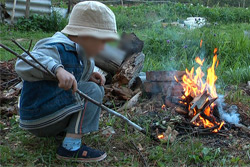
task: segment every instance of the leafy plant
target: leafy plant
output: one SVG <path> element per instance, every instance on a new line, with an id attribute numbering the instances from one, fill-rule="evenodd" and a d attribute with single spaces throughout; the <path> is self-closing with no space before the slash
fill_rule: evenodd
<path id="1" fill-rule="evenodd" d="M 22 31 L 44 31 L 46 32 L 59 31 L 63 29 L 67 23 L 67 19 L 62 17 L 62 16 L 55 12 L 52 12 L 52 13 L 50 16 L 34 14 L 29 17 L 31 18 L 26 19 L 25 17 L 18 19 L 15 29 Z"/>

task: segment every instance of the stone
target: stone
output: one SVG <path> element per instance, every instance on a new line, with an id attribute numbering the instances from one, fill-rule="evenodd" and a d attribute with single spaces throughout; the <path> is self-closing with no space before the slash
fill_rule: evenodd
<path id="1" fill-rule="evenodd" d="M 250 81 L 248 81 L 247 84 L 247 88 L 250 89 Z"/>
<path id="2" fill-rule="evenodd" d="M 173 82 L 157 82 L 145 81 L 143 85 L 144 90 L 146 93 L 150 93 L 154 94 L 161 93 L 164 95 L 170 96 L 173 95 L 177 96 L 181 95 L 183 90 L 181 85 L 179 83 Z"/>
<path id="3" fill-rule="evenodd" d="M 175 78 L 173 77 L 176 76 L 176 78 L 180 81 L 183 75 L 187 73 L 184 71 L 149 71 L 147 72 L 146 73 L 146 79 L 149 81 L 172 81 L 176 82 Z"/>

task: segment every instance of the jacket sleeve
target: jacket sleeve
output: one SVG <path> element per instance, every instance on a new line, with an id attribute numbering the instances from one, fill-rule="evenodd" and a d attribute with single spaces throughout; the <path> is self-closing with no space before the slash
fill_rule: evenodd
<path id="1" fill-rule="evenodd" d="M 57 46 L 45 45 L 43 46 L 38 48 L 32 51 L 31 54 L 42 64 L 54 73 L 55 73 L 58 68 L 63 66 L 61 63 L 61 61 L 59 53 L 56 47 Z M 15 69 L 17 73 L 23 80 L 30 81 L 49 80 L 53 80 L 53 78 L 49 75 L 42 72 L 29 65 L 22 60 L 20 59 L 18 59 L 15 66 Z M 42 69 L 39 64 L 35 63 L 30 56 L 29 57 L 26 53 L 22 53 L 24 54 L 20 55 L 36 66 Z"/>

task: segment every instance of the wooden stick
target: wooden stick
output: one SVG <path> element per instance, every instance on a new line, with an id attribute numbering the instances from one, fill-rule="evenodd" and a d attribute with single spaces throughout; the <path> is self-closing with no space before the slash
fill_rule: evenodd
<path id="1" fill-rule="evenodd" d="M 29 51 L 24 48 L 16 41 L 12 39 L 12 42 L 15 44 L 22 50 L 26 53 L 38 64 L 50 75 L 55 78 L 56 78 L 55 74 L 53 73 L 42 64 L 34 57 L 33 57 Z"/>
<path id="2" fill-rule="evenodd" d="M 192 118 L 190 122 L 192 123 L 193 122 L 199 117 L 200 113 L 197 114 Z"/>
<path id="3" fill-rule="evenodd" d="M 144 166 L 147 167 L 148 167 L 148 166 L 147 162 L 145 158 L 142 154 L 141 152 L 137 147 L 133 141 L 132 140 L 130 141 L 131 143 L 137 151 L 139 154 L 144 163 Z"/>
<path id="4" fill-rule="evenodd" d="M 145 129 L 136 124 L 123 115 L 103 105 L 102 103 L 98 102 L 87 95 L 79 90 L 78 88 L 76 92 L 80 95 L 80 97 L 84 98 L 88 100 L 94 104 L 98 106 L 104 110 L 105 110 L 110 113 L 120 118 L 126 122 L 134 128 L 139 131 L 146 135 L 148 135 L 148 134 L 145 130 Z M 41 69 L 37 67 L 33 64 L 31 63 L 26 59 L 19 55 L 15 52 L 6 46 L 2 44 L 0 44 L 0 46 L 11 53 L 17 57 L 21 59 L 28 64 L 37 69 L 52 76 L 52 77 L 56 78 L 55 74 L 54 74 L 50 71 L 37 60 L 26 50 L 19 44 L 16 42 L 14 42 L 17 46 L 27 53 L 30 57 L 42 67 L 42 69 Z M 154 139 L 154 136 L 150 135 L 151 138 Z M 47 72 L 48 71 L 50 72 Z"/>
<path id="5" fill-rule="evenodd" d="M 11 24 L 15 23 L 14 22 L 15 12 L 16 4 L 17 0 L 14 0 L 12 12 L 11 20 Z"/>
<path id="6" fill-rule="evenodd" d="M 249 128 L 242 124 L 234 124 L 236 127 L 240 128 L 246 132 L 250 134 L 250 128 Z"/>
<path id="7" fill-rule="evenodd" d="M 29 45 L 28 52 L 29 52 L 32 46 L 32 42 L 34 41 L 31 40 Z"/>
<path id="8" fill-rule="evenodd" d="M 39 68 L 31 63 L 29 61 L 18 54 L 17 53 L 6 46 L 2 44 L 0 44 L 0 46 L 6 50 L 7 51 L 11 53 L 15 56 L 21 59 L 26 63 L 38 70 L 44 72 L 46 72 L 44 70 Z"/>
<path id="9" fill-rule="evenodd" d="M 30 0 L 26 0 L 26 4 L 25 17 L 26 18 L 28 19 L 30 14 Z"/>
<path id="10" fill-rule="evenodd" d="M 247 155 L 249 159 L 250 162 L 250 156 L 249 151 L 247 151 Z"/>
<path id="11" fill-rule="evenodd" d="M 195 115 L 190 122 L 191 122 L 191 123 L 195 121 L 199 116 L 200 115 L 204 116 L 204 112 L 206 108 L 210 106 L 216 99 L 217 101 L 218 96 L 217 98 L 214 98 L 206 102 L 203 106 L 203 107 L 202 111 Z"/>
<path id="12" fill-rule="evenodd" d="M 72 2 L 72 0 L 68 0 L 68 5 L 67 14 L 70 14 L 71 10 Z"/>

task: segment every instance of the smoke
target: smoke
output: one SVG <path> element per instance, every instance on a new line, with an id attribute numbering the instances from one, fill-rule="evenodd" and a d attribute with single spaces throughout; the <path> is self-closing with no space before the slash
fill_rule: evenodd
<path id="1" fill-rule="evenodd" d="M 224 101 L 224 96 L 222 95 L 218 95 L 218 99 L 216 100 L 216 104 L 218 107 L 219 112 L 220 116 L 221 119 L 229 123 L 234 124 L 239 124 L 240 119 L 239 115 L 240 116 L 237 111 L 238 111 L 238 107 L 234 105 L 230 106 L 225 112 L 224 107 L 225 109 L 226 105 Z"/>

